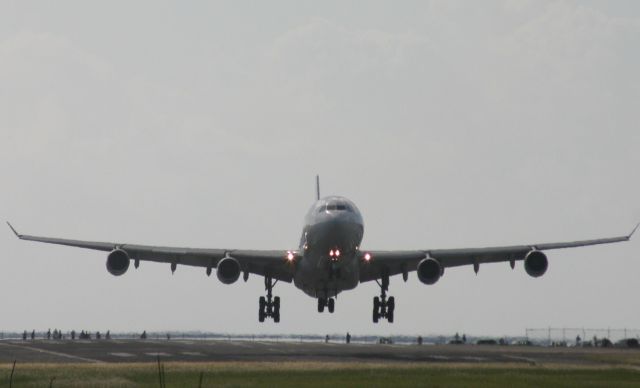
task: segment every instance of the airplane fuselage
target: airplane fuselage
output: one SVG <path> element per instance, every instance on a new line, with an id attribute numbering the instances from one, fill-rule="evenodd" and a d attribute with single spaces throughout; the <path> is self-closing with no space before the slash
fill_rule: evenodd
<path id="1" fill-rule="evenodd" d="M 339 292 L 355 288 L 359 282 L 359 259 L 358 251 L 363 237 L 364 229 L 363 219 L 360 212 L 353 202 L 343 197 L 332 196 L 323 198 L 314 203 L 305 216 L 305 222 L 299 247 L 303 257 L 297 264 L 294 279 L 294 285 L 310 296 L 316 298 L 330 298 L 336 296 Z"/>

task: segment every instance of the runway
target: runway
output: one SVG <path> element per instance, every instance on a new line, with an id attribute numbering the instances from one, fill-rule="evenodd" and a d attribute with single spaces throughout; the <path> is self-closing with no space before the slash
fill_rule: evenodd
<path id="1" fill-rule="evenodd" d="M 0 363 L 9 363 L 16 360 L 20 363 L 109 363 L 154 362 L 159 355 L 164 362 L 208 362 L 231 361 L 264 362 L 299 361 L 408 363 L 406 362 L 439 363 L 517 364 L 530 365 L 558 364 L 575 365 L 627 365 L 631 362 L 635 363 L 640 357 L 640 350 L 608 348 L 559 348 L 512 346 L 449 345 L 398 345 L 292 342 L 206 340 L 147 340 L 57 341 L 37 340 L 33 341 L 3 340 L 0 344 Z"/>

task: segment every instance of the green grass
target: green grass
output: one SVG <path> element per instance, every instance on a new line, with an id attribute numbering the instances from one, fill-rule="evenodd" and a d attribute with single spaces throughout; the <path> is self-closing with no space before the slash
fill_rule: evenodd
<path id="1" fill-rule="evenodd" d="M 568 387 L 640 387 L 640 371 L 632 368 L 546 366 L 445 364 L 394 364 L 297 362 L 277 363 L 256 363 L 224 362 L 220 363 L 165 363 L 165 378 L 167 387 L 198 387 L 199 375 L 203 372 L 203 387 L 394 387 Z M 47 387 L 54 376 L 53 387 L 159 387 L 157 365 L 153 363 L 129 364 L 17 364 L 13 382 L 13 387 Z M 11 366 L 3 365 L 0 370 L 1 386 L 8 386 Z"/>

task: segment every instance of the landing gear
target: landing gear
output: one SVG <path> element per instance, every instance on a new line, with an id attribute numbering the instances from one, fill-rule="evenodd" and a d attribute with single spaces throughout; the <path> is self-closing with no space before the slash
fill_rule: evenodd
<path id="1" fill-rule="evenodd" d="M 275 282 L 269 277 L 265 277 L 265 289 L 267 290 L 267 294 L 266 299 L 263 295 L 259 299 L 259 322 L 264 322 L 266 317 L 272 317 L 275 323 L 278 323 L 280 320 L 280 297 L 277 296 L 273 297 L 272 294 L 272 290 L 277 282 L 277 279 Z"/>
<path id="2" fill-rule="evenodd" d="M 320 297 L 319 299 L 318 297 L 318 312 L 322 313 L 322 311 L 323 313 L 326 306 L 327 308 L 329 313 L 333 313 L 335 310 L 335 299 L 333 298 L 324 298 Z"/>
<path id="3" fill-rule="evenodd" d="M 373 313 L 372 315 L 374 323 L 378 323 L 380 318 L 386 318 L 389 323 L 393 323 L 394 319 L 395 298 L 392 296 L 387 299 L 386 292 L 388 291 L 389 281 L 389 276 L 383 276 L 381 280 L 378 284 L 381 289 L 381 293 L 380 297 L 373 297 Z"/>
<path id="4" fill-rule="evenodd" d="M 380 300 L 377 296 L 373 298 L 373 322 L 377 324 L 380 317 L 379 313 L 380 309 Z"/>
<path id="5" fill-rule="evenodd" d="M 259 322 L 264 322 L 266 314 L 266 303 L 264 295 L 259 298 Z"/>

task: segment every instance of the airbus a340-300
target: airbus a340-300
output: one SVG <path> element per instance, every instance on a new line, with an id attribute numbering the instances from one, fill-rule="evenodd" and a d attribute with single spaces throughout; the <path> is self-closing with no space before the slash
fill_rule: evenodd
<path id="1" fill-rule="evenodd" d="M 509 262 L 513 269 L 516 261 L 524 261 L 525 272 L 533 277 L 541 277 L 548 269 L 548 260 L 544 251 L 555 249 L 577 247 L 628 241 L 638 226 L 629 235 L 623 236 L 570 242 L 535 244 L 483 248 L 380 251 L 362 249 L 361 244 L 364 231 L 364 225 L 362 215 L 354 203 L 346 198 L 337 196 L 320 198 L 319 183 L 317 179 L 317 199 L 306 215 L 298 249 L 284 250 L 259 250 L 180 248 L 105 242 L 95 242 L 35 236 L 20 234 L 8 224 L 19 239 L 104 251 L 108 252 L 106 267 L 111 274 L 119 276 L 128 271 L 131 261 L 137 269 L 140 261 L 168 262 L 174 272 L 178 264 L 205 268 L 208 276 L 215 267 L 218 279 L 225 284 L 231 284 L 237 281 L 241 275 L 246 282 L 250 273 L 264 277 L 266 295 L 259 298 L 259 322 L 271 317 L 276 322 L 280 322 L 280 297 L 272 295 L 273 286 L 279 281 L 293 282 L 296 287 L 317 300 L 317 312 L 335 312 L 335 298 L 340 292 L 353 289 L 361 282 L 376 281 L 380 287 L 380 295 L 373 298 L 372 320 L 377 323 L 381 318 L 393 323 L 394 318 L 395 298 L 387 295 L 390 276 L 401 275 L 406 282 L 409 272 L 416 271 L 418 279 L 424 284 L 432 285 L 442 277 L 446 268 L 471 265 L 477 273 L 480 264 L 498 262 Z"/>

